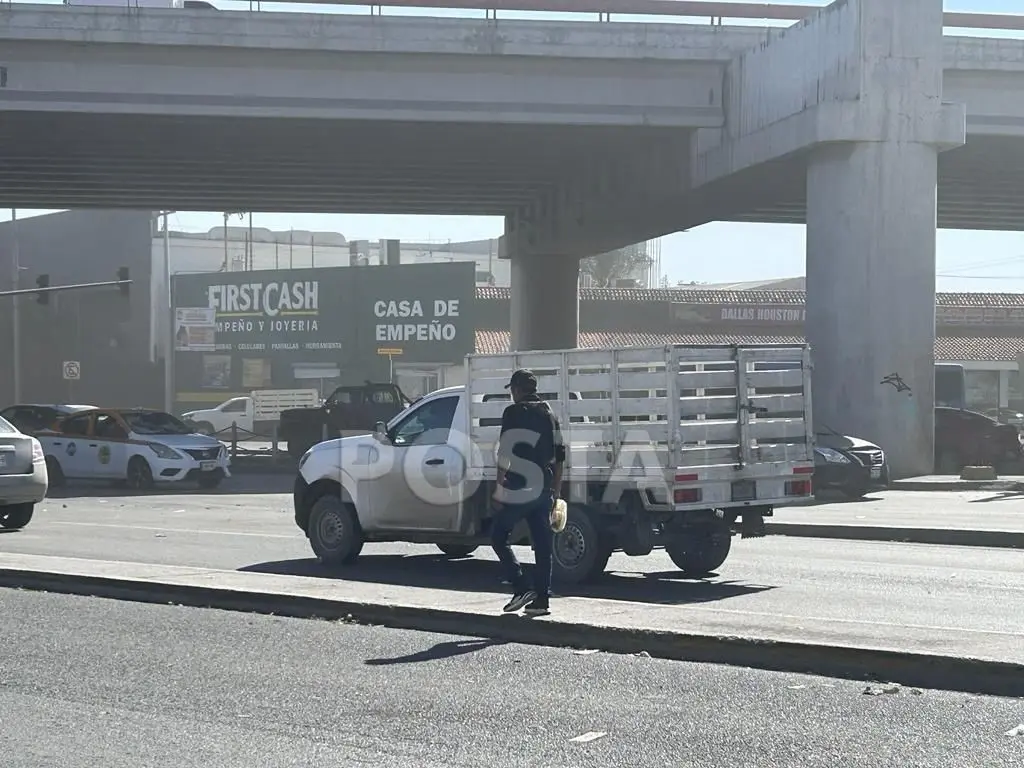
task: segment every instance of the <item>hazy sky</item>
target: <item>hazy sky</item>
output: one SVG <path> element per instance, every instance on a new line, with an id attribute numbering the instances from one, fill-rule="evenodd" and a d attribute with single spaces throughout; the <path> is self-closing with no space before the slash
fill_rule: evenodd
<path id="1" fill-rule="evenodd" d="M 711 223 L 687 232 L 670 235 L 661 240 L 663 270 L 671 281 L 729 282 L 804 275 L 804 227 L 792 225 Z M 937 271 L 939 291 L 1024 291 L 1024 233 L 1015 233 L 939 230 L 938 237 Z M 254 225 L 276 229 L 301 229 L 340 232 L 352 239 L 396 238 L 408 241 L 470 240 L 501 235 L 502 219 L 490 217 L 255 214 Z M 1022 0 L 947 0 L 946 10 L 1016 13 L 1024 12 Z M 172 228 L 201 231 L 223 224 L 222 213 L 180 212 L 172 216 Z M 263 2 L 263 12 L 367 13 L 367 6 L 348 8 Z M 985 36 L 1022 37 L 1021 33 L 948 29 L 946 33 Z M 581 19 L 578 14 L 502 14 L 502 18 L 544 18 Z M 247 10 L 251 3 L 211 0 L 218 8 Z M 482 12 L 430 11 L 422 15 L 473 16 Z M 635 17 L 630 20 L 666 23 L 665 18 Z M 805 5 L 827 5 L 826 0 L 802 0 Z M 680 22 L 707 23 L 700 19 L 680 19 Z M 0 212 L 0 220 L 10 219 L 10 211 Z M 402 15 L 414 15 L 416 10 L 401 10 Z M 30 216 L 30 211 L 20 211 L 19 217 Z M 86 6 L 89 0 L 74 0 Z M 386 8 L 385 13 L 400 13 Z"/>

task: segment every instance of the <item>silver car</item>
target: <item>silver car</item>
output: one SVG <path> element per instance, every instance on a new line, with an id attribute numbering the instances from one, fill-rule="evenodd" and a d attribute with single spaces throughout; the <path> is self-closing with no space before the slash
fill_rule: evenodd
<path id="1" fill-rule="evenodd" d="M 40 443 L 36 438 L 22 434 L 7 420 L 0 417 L 0 527 L 7 529 L 21 529 L 32 519 L 35 505 L 45 498 L 49 486 L 44 454 Z"/>

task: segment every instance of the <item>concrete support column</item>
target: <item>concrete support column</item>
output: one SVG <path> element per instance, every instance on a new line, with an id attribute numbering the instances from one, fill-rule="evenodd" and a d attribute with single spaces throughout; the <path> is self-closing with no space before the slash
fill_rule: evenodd
<path id="1" fill-rule="evenodd" d="M 894 478 L 931 474 L 933 467 L 936 201 L 937 179 L 937 147 L 913 141 L 879 141 L 826 145 L 811 152 L 807 176 L 807 297 L 806 330 L 814 358 L 813 391 L 815 424 L 876 442 L 886 450 Z"/>
<path id="2" fill-rule="evenodd" d="M 579 320 L 578 287 L 579 273 L 579 259 L 571 256 L 517 256 L 513 254 L 511 260 L 511 351 L 517 351 L 577 348 L 578 344 Z"/>

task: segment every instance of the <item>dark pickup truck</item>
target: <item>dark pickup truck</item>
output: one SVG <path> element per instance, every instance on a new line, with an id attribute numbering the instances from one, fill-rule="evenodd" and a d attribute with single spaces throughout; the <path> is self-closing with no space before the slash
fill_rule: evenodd
<path id="1" fill-rule="evenodd" d="M 338 387 L 319 408 L 288 409 L 281 412 L 279 427 L 279 439 L 285 441 L 290 455 L 298 459 L 311 447 L 325 439 L 332 439 L 350 434 L 373 431 L 377 422 L 382 421 L 386 422 L 406 408 L 410 402 L 397 385 L 390 383 L 368 383 L 361 385 Z"/>

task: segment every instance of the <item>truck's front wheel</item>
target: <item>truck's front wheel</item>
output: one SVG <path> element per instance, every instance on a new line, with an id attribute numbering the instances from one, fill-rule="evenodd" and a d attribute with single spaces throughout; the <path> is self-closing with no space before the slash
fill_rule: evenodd
<path id="1" fill-rule="evenodd" d="M 725 521 L 719 521 L 714 523 L 687 528 L 679 533 L 666 544 L 666 550 L 673 562 L 686 576 L 696 578 L 703 577 L 716 570 L 726 561 L 731 549 L 731 526 Z"/>
<path id="2" fill-rule="evenodd" d="M 609 538 L 600 528 L 586 509 L 576 505 L 569 506 L 565 530 L 554 534 L 553 547 L 553 568 L 555 581 L 559 583 L 580 584 L 596 579 L 606 568 L 612 549 Z"/>
<path id="3" fill-rule="evenodd" d="M 311 546 L 318 559 L 325 565 L 334 566 L 351 564 L 359 557 L 363 544 L 363 537 L 353 505 L 343 503 L 339 497 L 332 494 L 326 494 L 315 501 L 311 508 L 307 530 Z"/>

